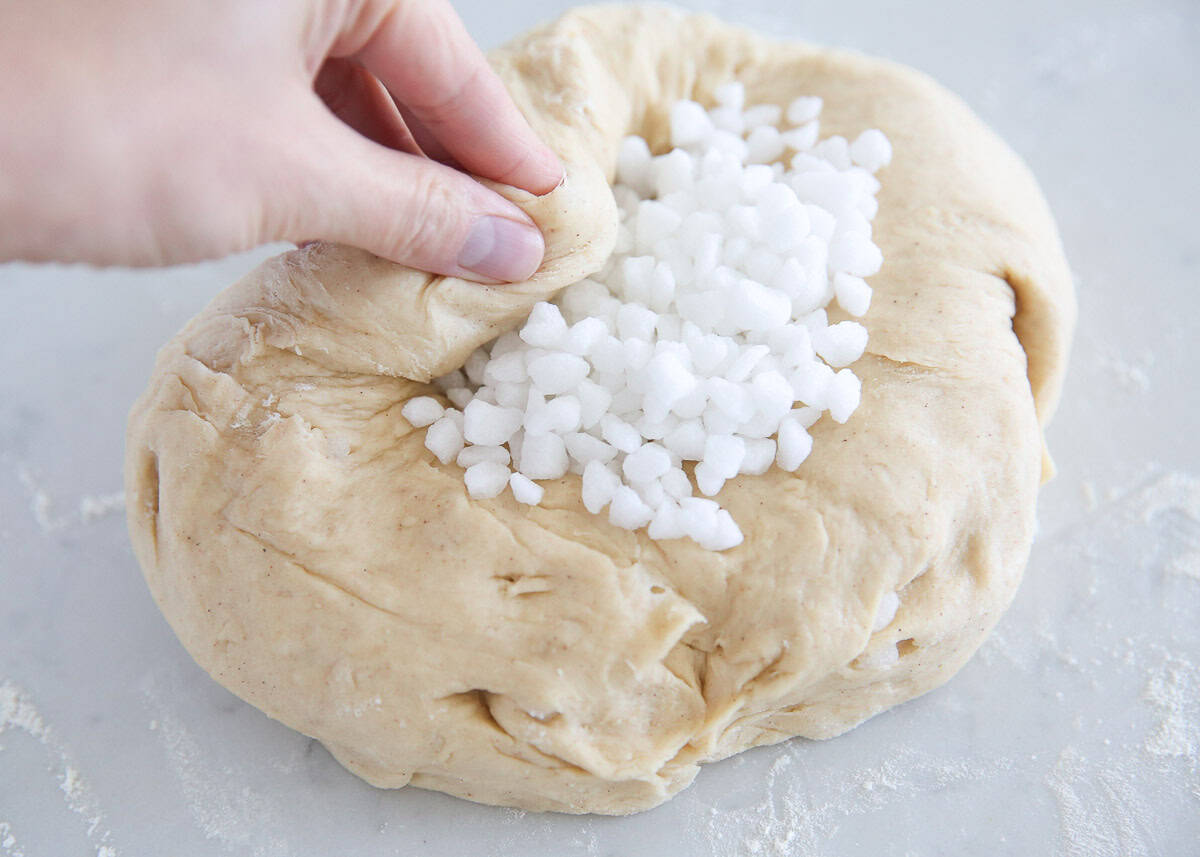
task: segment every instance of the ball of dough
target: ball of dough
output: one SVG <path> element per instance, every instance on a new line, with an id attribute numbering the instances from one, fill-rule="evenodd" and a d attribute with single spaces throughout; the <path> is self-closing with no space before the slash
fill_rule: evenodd
<path id="1" fill-rule="evenodd" d="M 316 245 L 270 260 L 217 298 L 165 347 L 129 422 L 126 478 L 131 539 L 154 597 L 189 653 L 218 681 L 274 718 L 320 740 L 350 770 L 379 787 L 414 785 L 489 803 L 568 812 L 628 813 L 652 807 L 690 784 L 701 764 L 795 735 L 826 739 L 945 681 L 973 653 L 1011 599 L 1028 556 L 1044 456 L 1041 430 L 1058 394 L 1074 310 L 1070 281 L 1051 216 L 1033 180 L 1017 158 L 958 99 L 912 70 L 845 52 L 775 42 L 712 19 L 661 8 L 595 7 L 575 11 L 494 54 L 493 62 L 538 132 L 563 156 L 569 180 L 543 199 L 501 189 L 534 216 L 548 237 L 547 262 L 532 281 L 493 288 L 414 272 L 345 247 Z M 823 96 L 822 132 L 848 135 L 880 127 L 895 145 L 894 162 L 883 171 L 875 236 L 886 257 L 867 320 L 871 343 L 854 369 L 863 381 L 863 403 L 848 424 L 817 423 L 814 454 L 796 471 L 734 478 L 719 498 L 746 532 L 741 547 L 714 554 L 687 540 L 656 542 L 585 512 L 576 475 L 547 483 L 541 506 L 467 498 L 460 467 L 440 465 L 399 412 L 410 397 L 435 394 L 428 379 L 458 366 L 474 347 L 519 324 L 533 304 L 599 268 L 614 244 L 617 218 L 610 188 L 617 144 L 629 132 L 665 146 L 667 106 L 681 97 L 710 101 L 713 88 L 734 78 L 745 82 L 750 102 L 786 104 L 797 95 Z"/>

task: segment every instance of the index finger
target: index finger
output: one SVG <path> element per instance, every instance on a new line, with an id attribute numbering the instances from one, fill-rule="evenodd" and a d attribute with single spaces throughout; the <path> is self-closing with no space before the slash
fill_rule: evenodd
<path id="1" fill-rule="evenodd" d="M 356 57 L 464 168 L 475 174 L 541 195 L 551 190 L 562 180 L 562 166 L 554 153 L 537 138 L 447 0 L 398 0 Z"/>

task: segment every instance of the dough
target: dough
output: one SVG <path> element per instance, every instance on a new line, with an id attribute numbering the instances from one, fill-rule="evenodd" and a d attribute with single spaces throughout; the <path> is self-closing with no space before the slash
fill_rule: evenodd
<path id="1" fill-rule="evenodd" d="M 568 812 L 630 813 L 657 805 L 690 783 L 703 763 L 796 735 L 826 739 L 946 681 L 978 646 L 1012 598 L 1030 549 L 1043 455 L 1041 430 L 1059 391 L 1074 310 L 1070 281 L 1051 216 L 1026 168 L 958 99 L 910 69 L 848 53 L 772 41 L 708 18 L 658 7 L 582 8 L 494 54 L 493 61 L 525 113 L 569 167 L 567 184 L 541 200 L 504 188 L 540 223 L 548 238 L 547 263 L 527 284 L 492 288 L 413 272 L 345 247 L 317 245 L 272 259 L 218 297 L 161 351 L 149 387 L 129 417 L 126 479 L 131 537 L 154 597 L 188 651 L 217 681 L 276 719 L 321 740 L 345 767 L 379 787 L 414 785 L 489 803 Z M 616 214 L 609 187 L 617 142 L 630 131 L 664 144 L 666 106 L 682 96 L 708 100 L 713 87 L 736 77 L 746 84 L 750 101 L 784 104 L 801 93 L 824 96 L 823 135 L 882 128 L 895 146 L 895 161 L 883 172 L 876 235 L 886 259 L 867 320 L 871 344 L 854 369 L 863 380 L 863 404 L 844 427 L 825 419 L 814 426 L 815 451 L 799 470 L 736 478 L 720 497 L 747 535 L 739 549 L 712 554 L 686 540 L 655 542 L 585 513 L 575 475 L 548 484 L 540 507 L 467 499 L 459 467 L 439 465 L 399 413 L 408 397 L 431 394 L 428 379 L 456 367 L 473 348 L 518 323 L 534 302 L 599 268 L 614 244 Z M 877 609 L 897 593 L 900 608 L 882 631 L 871 632 Z"/>

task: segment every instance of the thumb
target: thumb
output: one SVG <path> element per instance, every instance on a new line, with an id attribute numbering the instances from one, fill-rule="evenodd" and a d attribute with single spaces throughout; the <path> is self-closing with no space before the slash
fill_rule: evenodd
<path id="1" fill-rule="evenodd" d="M 544 256 L 544 239 L 535 224 L 520 208 L 465 174 L 430 159 L 390 149 L 366 139 L 320 107 L 320 114 L 294 141 L 302 141 L 288 176 L 278 176 L 274 188 L 265 188 L 268 224 L 274 224 L 274 238 L 294 241 L 320 239 L 353 245 L 412 268 L 488 283 L 524 281 L 535 273 Z"/>

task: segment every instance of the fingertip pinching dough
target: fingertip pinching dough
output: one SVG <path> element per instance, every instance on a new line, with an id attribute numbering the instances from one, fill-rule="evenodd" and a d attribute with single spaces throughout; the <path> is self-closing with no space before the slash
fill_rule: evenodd
<path id="1" fill-rule="evenodd" d="M 535 128 L 564 158 L 568 181 L 543 199 L 501 189 L 534 217 L 547 235 L 547 263 L 529 283 L 495 288 L 421 274 L 342 246 L 314 245 L 270 260 L 222 294 L 165 346 L 129 421 L 126 478 L 130 533 L 151 592 L 186 649 L 218 681 L 271 716 L 321 741 L 350 770 L 379 787 L 420 786 L 483 802 L 562 812 L 631 813 L 657 805 L 691 783 L 702 763 L 794 736 L 828 738 L 946 681 L 974 652 L 1010 601 L 1028 558 L 1044 458 L 1042 430 L 1059 393 L 1074 314 L 1071 282 L 1051 215 L 1027 168 L 956 98 L 916 71 L 854 54 L 765 38 L 707 17 L 654 7 L 584 7 L 494 53 L 493 62 Z M 881 179 L 874 233 L 885 260 L 866 319 L 870 344 L 853 368 L 862 381 L 862 404 L 844 425 L 824 418 L 811 428 L 815 450 L 794 474 L 777 469 L 728 481 L 719 497 L 745 534 L 737 548 L 711 552 L 686 539 L 655 541 L 585 511 L 576 474 L 545 482 L 541 505 L 468 498 L 460 466 L 439 463 L 400 412 L 408 399 L 440 393 L 427 382 L 460 366 L 473 349 L 522 323 L 534 303 L 598 270 L 614 248 L 618 217 L 610 185 L 620 140 L 633 132 L 664 148 L 669 105 L 682 97 L 709 103 L 715 86 L 737 79 L 753 103 L 786 104 L 800 94 L 821 96 L 824 135 L 883 129 L 895 152 Z"/>

